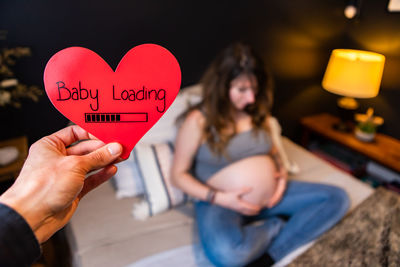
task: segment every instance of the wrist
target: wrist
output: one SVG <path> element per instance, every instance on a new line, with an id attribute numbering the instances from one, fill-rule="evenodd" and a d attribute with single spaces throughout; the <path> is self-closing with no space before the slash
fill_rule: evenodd
<path id="1" fill-rule="evenodd" d="M 271 156 L 272 159 L 277 170 L 278 168 L 278 171 L 281 167 L 282 166 L 282 162 L 280 158 L 279 153 L 275 152 L 276 153 L 272 153 Z"/>
<path id="2" fill-rule="evenodd" d="M 209 188 L 208 192 L 207 193 L 205 201 L 211 203 L 209 204 L 213 204 L 215 203 L 215 199 L 217 194 L 217 191 L 212 188 Z"/>
<path id="3" fill-rule="evenodd" d="M 223 207 L 227 208 L 226 207 L 225 195 L 223 191 L 217 191 L 215 197 L 214 202 L 213 204 Z"/>

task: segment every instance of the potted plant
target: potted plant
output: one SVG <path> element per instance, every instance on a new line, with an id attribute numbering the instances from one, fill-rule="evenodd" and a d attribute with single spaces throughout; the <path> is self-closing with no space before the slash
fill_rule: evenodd
<path id="1" fill-rule="evenodd" d="M 15 116 L 10 116 L 11 109 L 16 108 L 17 110 L 21 108 L 23 99 L 30 99 L 36 102 L 38 101 L 43 92 L 38 86 L 29 86 L 19 82 L 14 73 L 13 68 L 16 64 L 18 59 L 22 57 L 30 56 L 31 52 L 29 48 L 25 47 L 17 47 L 13 48 L 0 48 L 0 122 L 2 126 L 2 131 L 11 131 L 7 124 L 15 120 Z M 16 146 L 7 146 L 5 147 L 0 147 L 0 167 L 6 166 L 18 159 L 19 152 Z M 4 135 L 9 137 L 3 132 L 1 138 L 3 139 Z"/>
<path id="2" fill-rule="evenodd" d="M 35 86 L 29 86 L 19 82 L 15 76 L 12 68 L 16 63 L 17 59 L 23 57 L 30 56 L 31 52 L 28 47 L 17 47 L 13 48 L 4 48 L 0 50 L 0 107 L 11 106 L 17 108 L 21 108 L 21 102 L 23 98 L 27 98 L 32 100 L 36 102 L 38 101 L 43 92 L 39 87 Z"/>
<path id="3" fill-rule="evenodd" d="M 356 127 L 355 128 L 355 136 L 360 140 L 366 142 L 370 142 L 374 140 L 376 132 L 376 130 L 378 126 L 383 124 L 383 118 L 377 116 L 373 116 L 374 111 L 372 108 L 368 108 L 366 114 L 356 114 L 355 119 L 358 123 Z"/>

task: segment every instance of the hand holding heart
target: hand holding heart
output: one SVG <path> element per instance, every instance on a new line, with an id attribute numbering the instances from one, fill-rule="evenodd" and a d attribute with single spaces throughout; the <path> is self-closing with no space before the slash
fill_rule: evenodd
<path id="1" fill-rule="evenodd" d="M 55 54 L 49 61 L 45 69 L 44 77 L 45 89 L 53 105 L 66 117 L 106 143 L 115 142 L 122 144 L 123 148 L 122 158 L 127 158 L 133 148 L 140 139 L 161 117 L 173 102 L 179 91 L 181 79 L 180 67 L 174 56 L 166 49 L 154 44 L 145 44 L 133 48 L 125 55 L 114 72 L 102 58 L 90 50 L 80 47 L 73 47 L 62 50 Z"/>
<path id="2" fill-rule="evenodd" d="M 67 223 L 75 211 L 82 197 L 90 191 L 109 179 L 116 173 L 117 169 L 113 164 L 118 158 L 122 151 L 122 147 L 118 143 L 105 144 L 101 141 L 96 139 L 77 125 L 74 125 L 63 129 L 51 135 L 44 137 L 32 145 L 29 150 L 29 154 L 19 175 L 15 182 L 5 193 L 0 196 L 0 202 L 10 207 L 21 215 L 31 228 L 38 242 L 42 243 Z M 87 174 L 92 170 L 102 169 L 94 174 Z M 30 262 L 21 263 L 17 266 L 31 265 Z M 83 141 L 72 146 L 70 146 L 78 141 Z M 19 259 L 26 262 L 30 259 Z M 29 231 L 24 234 L 29 236 Z M 36 247 L 39 253 L 39 246 Z"/>
<path id="3" fill-rule="evenodd" d="M 55 232 L 67 223 L 75 211 L 81 198 L 87 193 L 114 175 L 116 171 L 114 164 L 120 156 L 126 159 L 137 142 L 157 121 L 173 102 L 179 90 L 181 77 L 179 65 L 172 54 L 160 46 L 148 44 L 133 48 L 122 59 L 115 72 L 95 53 L 85 48 L 75 47 L 64 49 L 53 56 L 47 64 L 44 75 L 45 89 L 53 105 L 63 114 L 81 127 L 75 125 L 43 138 L 31 146 L 28 157 L 16 181 L 0 198 L 3 214 L 9 214 L 2 225 L 4 232 L 23 232 L 24 238 L 20 238 L 19 242 L 29 242 L 21 248 L 31 247 L 24 257 L 16 257 L 21 253 L 12 253 L 1 264 L 22 266 L 29 265 L 41 254 L 38 242 L 43 243 Z M 12 251 L 19 247 L 14 245 L 7 251 Z M 93 175 L 89 171 L 102 169 Z M 33 232 L 27 230 L 26 222 Z"/>

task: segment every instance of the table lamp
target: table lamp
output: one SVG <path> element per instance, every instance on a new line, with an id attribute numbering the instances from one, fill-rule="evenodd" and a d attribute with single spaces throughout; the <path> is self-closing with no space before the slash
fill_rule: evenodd
<path id="1" fill-rule="evenodd" d="M 339 130 L 346 131 L 352 130 L 350 126 L 354 111 L 358 108 L 358 102 L 353 98 L 371 98 L 377 96 L 380 86 L 383 70 L 385 58 L 383 55 L 377 53 L 359 50 L 343 49 L 336 49 L 332 51 L 322 83 L 322 87 L 326 90 L 332 93 L 343 96 L 342 98 L 338 99 L 338 105 L 341 111 L 341 121 L 334 127 Z"/>

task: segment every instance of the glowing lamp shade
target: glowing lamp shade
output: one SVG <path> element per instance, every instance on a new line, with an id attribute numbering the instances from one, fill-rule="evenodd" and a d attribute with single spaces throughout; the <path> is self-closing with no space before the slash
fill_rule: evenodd
<path id="1" fill-rule="evenodd" d="M 357 50 L 343 49 L 333 49 L 322 83 L 323 88 L 328 91 L 339 95 L 354 98 L 371 98 L 377 96 L 380 86 L 384 66 L 385 58 L 383 55 L 377 53 Z"/>

